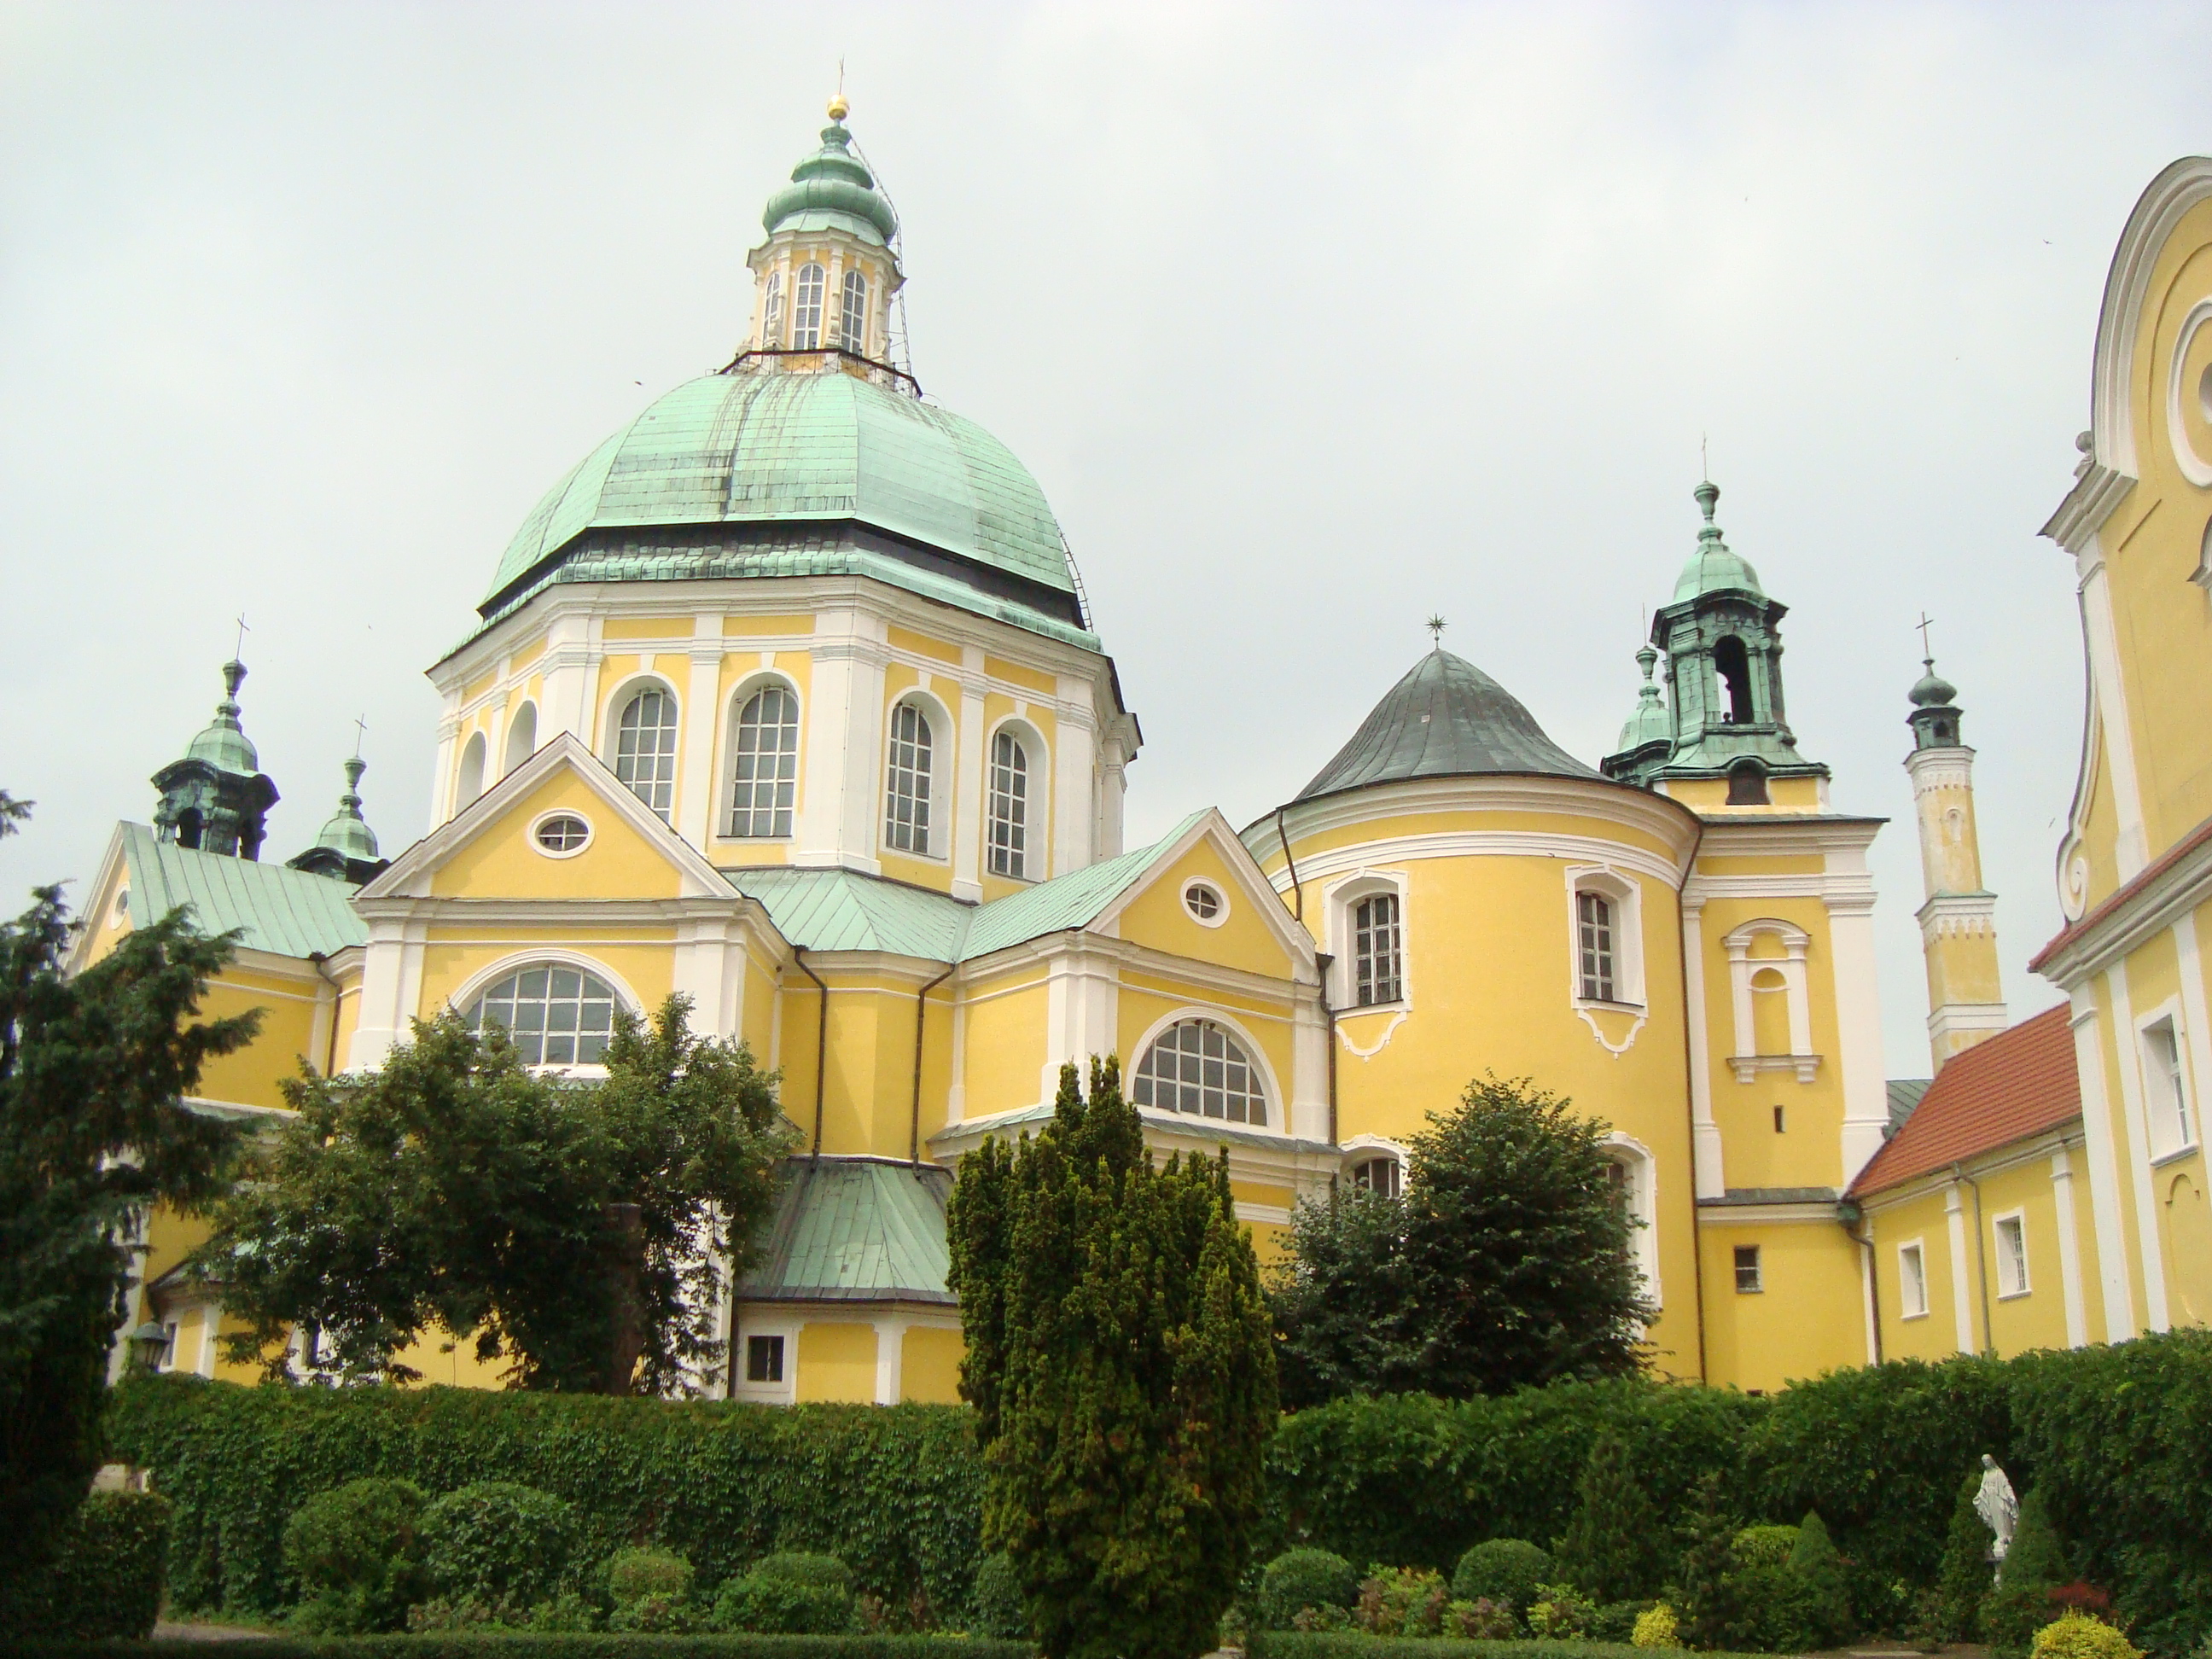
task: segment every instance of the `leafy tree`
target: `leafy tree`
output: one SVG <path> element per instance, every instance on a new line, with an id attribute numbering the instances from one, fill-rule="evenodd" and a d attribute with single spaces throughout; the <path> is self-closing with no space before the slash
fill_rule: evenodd
<path id="1" fill-rule="evenodd" d="M 135 1234 L 155 1204 L 201 1204 L 219 1190 L 234 1126 L 183 1109 L 207 1060 L 243 1047 L 257 1030 L 258 1013 L 196 1022 L 204 988 L 232 958 L 233 936 L 201 937 L 182 911 L 125 933 L 110 953 L 72 979 L 62 969 L 70 933 L 58 885 L 35 889 L 32 908 L 0 927 L 0 1581 L 37 1566 L 83 1498 L 100 1458 L 99 1427 L 110 1346 L 126 1310 Z M 27 817 L 28 805 L 0 793 L 0 837 Z"/>
<path id="2" fill-rule="evenodd" d="M 1579 1481 L 1577 1507 L 1556 1551 L 1559 1564 L 1574 1586 L 1595 1603 L 1611 1603 L 1645 1598 L 1656 1594 L 1665 1574 L 1658 1516 L 1634 1469 L 1627 1447 L 1618 1434 L 1603 1431 L 1594 1443 Z"/>
<path id="3" fill-rule="evenodd" d="M 1721 1474 L 1717 1471 L 1707 1473 L 1699 1482 L 1684 1526 L 1676 1587 L 1670 1599 L 1679 1607 L 1680 1636 L 1686 1646 L 1714 1650 L 1726 1645 L 1728 1637 L 1741 1624 L 1742 1613 L 1738 1593 L 1738 1560 L 1735 1546 L 1735 1528 L 1723 1504 Z"/>
<path id="4" fill-rule="evenodd" d="M 1010 1556 L 1032 1628 L 1048 1659 L 1182 1658 L 1207 1651 L 1245 1568 L 1251 1532 L 1263 1502 L 1263 1451 L 1276 1417 L 1276 1376 L 1250 1237 L 1235 1220 L 1225 1161 L 1176 1155 L 1156 1170 L 1111 1058 L 1092 1065 L 1087 1102 L 1073 1065 L 1063 1067 L 1054 1120 L 1042 1135 L 1013 1149 L 993 1139 L 961 1163 L 949 1218 L 953 1272 L 967 1343 L 961 1392 L 976 1407 L 986 1466 L 985 1544 Z"/>
<path id="5" fill-rule="evenodd" d="M 686 998 L 672 996 L 645 1026 L 618 1014 L 602 1083 L 578 1083 L 533 1074 L 500 1031 L 476 1034 L 452 1012 L 422 1022 L 374 1073 L 332 1079 L 305 1074 L 284 1085 L 295 1113 L 258 1150 L 251 1181 L 223 1203 L 198 1263 L 246 1328 L 228 1340 L 234 1358 L 260 1360 L 273 1376 L 292 1374 L 291 1332 L 313 1334 L 309 1368 L 333 1376 L 412 1380 L 398 1354 L 434 1327 L 474 1338 L 479 1358 L 508 1358 L 512 1380 L 528 1389 L 610 1392 L 681 1390 L 723 1353 L 711 1330 L 730 1256 L 738 1267 L 774 1201 L 775 1164 L 794 1142 L 777 1109 L 774 1074 L 758 1071 L 748 1048 L 692 1035 Z"/>
<path id="6" fill-rule="evenodd" d="M 1936 1587 L 1941 1636 L 1947 1641 L 1964 1642 L 1976 1639 L 1982 1605 L 1991 1588 L 1993 1574 L 1988 1558 L 1993 1537 L 1974 1506 L 1982 1475 L 1978 1468 L 1966 1474 L 1953 1510 Z"/>
<path id="7" fill-rule="evenodd" d="M 1490 1077 L 1468 1085 L 1459 1107 L 1412 1139 L 1405 1199 L 1343 1198 L 1302 1205 L 1294 1218 L 1290 1259 L 1269 1287 L 1289 1403 L 1303 1407 L 1352 1393 L 1426 1392 L 1460 1399 L 1562 1379 L 1629 1375 L 1641 1368 L 1640 1328 L 1654 1316 L 1630 1249 L 1632 1222 L 1617 1202 L 1602 1143 L 1607 1126 L 1574 1115 L 1571 1102 L 1520 1080 Z"/>

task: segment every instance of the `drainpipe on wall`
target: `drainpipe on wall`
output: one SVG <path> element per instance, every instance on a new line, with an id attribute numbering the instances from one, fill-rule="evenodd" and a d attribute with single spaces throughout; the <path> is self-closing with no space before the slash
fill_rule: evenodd
<path id="1" fill-rule="evenodd" d="M 921 1071 L 927 994 L 953 973 L 957 964 L 948 964 L 944 971 L 924 985 L 918 993 L 913 1068 L 909 1168 L 919 1171 L 919 1126 L 921 1096 Z"/>
<path id="2" fill-rule="evenodd" d="M 1276 817 L 1277 827 L 1293 890 L 1294 899 L 1294 916 L 1303 922 L 1303 897 L 1302 886 L 1287 838 L 1285 824 L 1285 809 L 1279 808 Z"/>
<path id="3" fill-rule="evenodd" d="M 1326 981 L 1335 958 L 1328 953 L 1317 953 L 1316 958 L 1318 971 L 1317 998 L 1324 1018 L 1328 1054 L 1327 1081 L 1328 1100 L 1328 1133 L 1332 1146 L 1338 1142 L 1338 1043 L 1335 1024 L 1335 1012 L 1331 1005 Z"/>
<path id="4" fill-rule="evenodd" d="M 793 962 L 820 991 L 820 1007 L 817 1023 L 817 1081 L 814 1130 L 811 1158 L 818 1162 L 823 1137 L 826 1076 L 826 1033 L 829 992 L 826 984 L 805 963 L 805 946 L 793 945 Z"/>
<path id="5" fill-rule="evenodd" d="M 1865 1222 L 1863 1208 L 1854 1200 L 1844 1200 L 1838 1206 L 1838 1218 L 1847 1236 L 1864 1251 L 1869 1310 L 1871 1314 L 1873 1342 L 1871 1364 L 1883 1364 L 1883 1354 L 1879 1297 L 1879 1274 L 1870 1224 L 1864 1235 L 1854 1230 Z"/>
<path id="6" fill-rule="evenodd" d="M 1952 1166 L 1955 1181 L 1970 1188 L 1973 1192 L 1975 1218 L 1975 1257 L 1983 1321 L 1983 1341 L 1981 1352 L 1992 1354 L 1995 1349 L 1989 1290 L 1981 1190 L 1978 1182 L 1966 1174 L 1962 1164 L 1955 1161 Z"/>

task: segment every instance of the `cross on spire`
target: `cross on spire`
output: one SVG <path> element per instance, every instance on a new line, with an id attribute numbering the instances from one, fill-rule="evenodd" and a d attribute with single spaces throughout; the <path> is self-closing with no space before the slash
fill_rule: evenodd
<path id="1" fill-rule="evenodd" d="M 236 647 L 234 655 L 234 659 L 242 659 L 244 635 L 250 630 L 245 614 L 241 612 L 235 619 L 238 630 Z"/>
<path id="2" fill-rule="evenodd" d="M 1923 611 L 1916 628 L 1923 634 L 1923 659 L 1932 665 L 1932 652 L 1929 643 L 1929 629 L 1933 619 Z"/>
<path id="3" fill-rule="evenodd" d="M 354 757 L 360 758 L 367 729 L 365 712 L 354 723 L 356 727 L 356 744 Z"/>

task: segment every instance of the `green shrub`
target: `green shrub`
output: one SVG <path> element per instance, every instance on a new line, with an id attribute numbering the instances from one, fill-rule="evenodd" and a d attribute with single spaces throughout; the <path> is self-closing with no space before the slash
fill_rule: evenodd
<path id="1" fill-rule="evenodd" d="M 1393 1568 L 1379 1565 L 1373 1565 L 1360 1583 L 1352 1620 L 1358 1629 L 1377 1635 L 1395 1637 L 1431 1637 L 1439 1634 L 1450 1596 L 1441 1574 L 1410 1568 Z"/>
<path id="2" fill-rule="evenodd" d="M 149 1492 L 93 1492 L 58 1533 L 52 1561 L 0 1585 L 0 1630 L 16 1640 L 35 1637 L 59 1640 L 94 1641 L 108 1638 L 143 1638 L 151 1633 L 161 1605 L 172 1508 L 166 1498 Z"/>
<path id="3" fill-rule="evenodd" d="M 1634 1647 L 1650 1649 L 1674 1649 L 1680 1645 L 1678 1621 L 1674 1610 L 1665 1602 L 1653 1605 L 1638 1616 L 1632 1628 L 1632 1643 Z"/>
<path id="4" fill-rule="evenodd" d="M 1036 1659 L 1028 1644 L 972 1638 L 906 1635 L 852 1635 L 815 1637 L 699 1634 L 683 1636 L 562 1632 L 522 1635 L 477 1629 L 360 1638 L 318 1638 L 293 1635 L 254 1640 L 250 1645 L 253 1659 Z M 52 1659 L 207 1659 L 204 1640 L 109 1641 L 50 1648 L 34 1644 L 10 1645 L 10 1654 L 51 1655 Z"/>
<path id="5" fill-rule="evenodd" d="M 1011 1558 L 1000 1552 L 986 1556 L 976 1566 L 971 1602 L 971 1628 L 976 1635 L 1010 1640 L 1028 1640 L 1029 1626 L 1018 1574 Z"/>
<path id="6" fill-rule="evenodd" d="M 607 1624 L 611 1631 L 668 1633 L 681 1633 L 691 1630 L 696 1622 L 690 1601 L 694 1575 L 690 1563 L 681 1555 L 660 1547 L 639 1547 L 617 1553 L 606 1565 L 607 1589 L 614 1607 Z"/>
<path id="7" fill-rule="evenodd" d="M 1268 1563 L 1261 1575 L 1257 1608 L 1261 1623 L 1269 1628 L 1289 1629 L 1301 1608 L 1330 1607 L 1350 1610 L 1360 1593 L 1358 1578 L 1350 1563 L 1340 1555 L 1316 1548 L 1286 1552 Z"/>
<path id="8" fill-rule="evenodd" d="M 1550 1582 L 1557 1574 L 1552 1555 L 1534 1544 L 1517 1538 L 1500 1538 L 1474 1545 L 1458 1559 L 1450 1585 L 1455 1598 L 1470 1601 L 1486 1599 L 1509 1606 L 1518 1615 L 1534 1598 L 1539 1585 Z"/>
<path id="9" fill-rule="evenodd" d="M 2037 1632 L 2031 1651 L 2033 1659 L 2142 1659 L 2142 1653 L 2120 1630 L 2086 1614 L 2070 1612 Z"/>
<path id="10" fill-rule="evenodd" d="M 1993 1570 L 1987 1558 L 1993 1537 L 1974 1507 L 1982 1476 L 1979 1468 L 1970 1470 L 1957 1491 L 1936 1584 L 1940 1636 L 1948 1642 L 1968 1642 L 1978 1638 L 1981 1607 L 1992 1585 Z"/>
<path id="11" fill-rule="evenodd" d="M 1626 1599 L 1593 1606 L 1587 1615 L 1587 1633 L 1592 1640 L 1616 1644 L 1631 1644 L 1637 1621 L 1654 1605 L 1647 1600 Z"/>
<path id="12" fill-rule="evenodd" d="M 409 1607 L 428 1594 L 419 1532 L 425 1500 L 421 1490 L 407 1481 L 367 1478 L 315 1493 L 301 1504 L 285 1524 L 283 1544 L 284 1565 L 300 1585 L 303 1597 L 292 1619 L 295 1627 L 309 1634 L 347 1635 L 404 1630 Z"/>
<path id="13" fill-rule="evenodd" d="M 1746 1567 L 1779 1567 L 1787 1563 L 1798 1540 L 1798 1528 L 1784 1525 L 1759 1524 L 1739 1529 L 1733 1540 L 1733 1548 L 1738 1561 Z"/>
<path id="14" fill-rule="evenodd" d="M 445 1597 L 526 1610 L 551 1598 L 565 1588 L 579 1531 L 574 1506 L 550 1493 L 511 1481 L 483 1481 L 448 1492 L 427 1506 L 421 1521 L 424 1559 L 434 1584 Z"/>
<path id="15" fill-rule="evenodd" d="M 1843 1563 L 1824 1522 L 1816 1512 L 1809 1512 L 1796 1530 L 1796 1540 L 1787 1563 L 1788 1571 L 1800 1582 L 1808 1600 L 1814 1639 L 1808 1645 L 1825 1648 L 1840 1644 L 1852 1633 L 1852 1613 Z"/>
<path id="16" fill-rule="evenodd" d="M 787 1552 L 765 1557 L 723 1586 L 712 1614 L 713 1626 L 718 1631 L 793 1635 L 829 1635 L 846 1631 L 854 1621 L 854 1601 L 850 1570 L 837 1557 Z"/>
<path id="17" fill-rule="evenodd" d="M 1545 1640 L 1571 1640 L 1590 1638 L 1596 1609 L 1589 1601 L 1577 1594 L 1572 1585 L 1539 1585 L 1535 1597 L 1526 1608 L 1525 1618 L 1531 1638 Z"/>
<path id="18" fill-rule="evenodd" d="M 1449 1602 L 1445 1612 L 1443 1635 L 1468 1640 L 1510 1640 L 1517 1635 L 1517 1623 L 1513 1609 L 1508 1605 L 1485 1598 L 1469 1601 L 1457 1599 Z"/>
<path id="19" fill-rule="evenodd" d="M 1633 1468 L 1626 1444 L 1617 1432 L 1609 1430 L 1598 1437 L 1577 1483 L 1577 1506 L 1556 1549 L 1559 1571 L 1584 1595 L 1597 1602 L 1614 1602 L 1644 1597 L 1656 1592 L 1667 1570 L 1661 1547 L 1662 1534 L 1659 1519 Z"/>

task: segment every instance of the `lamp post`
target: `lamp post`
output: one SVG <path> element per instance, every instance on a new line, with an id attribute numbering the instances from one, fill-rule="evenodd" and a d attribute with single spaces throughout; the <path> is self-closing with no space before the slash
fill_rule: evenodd
<path id="1" fill-rule="evenodd" d="M 161 1324 L 149 1320 L 133 1331 L 127 1339 L 131 1371 L 135 1374 L 151 1375 L 158 1371 L 162 1358 L 169 1346 L 169 1334 Z"/>

